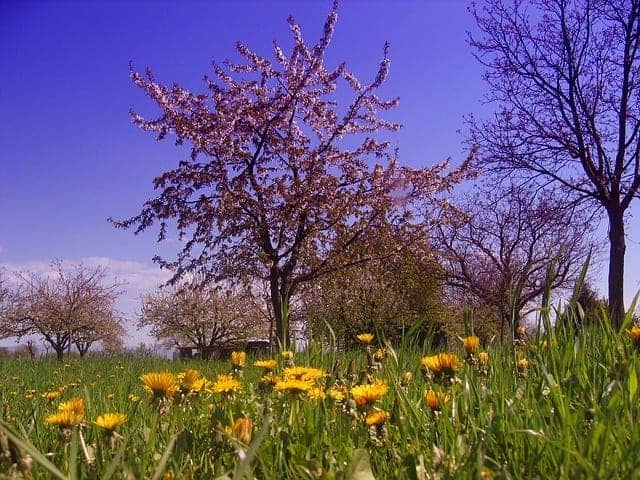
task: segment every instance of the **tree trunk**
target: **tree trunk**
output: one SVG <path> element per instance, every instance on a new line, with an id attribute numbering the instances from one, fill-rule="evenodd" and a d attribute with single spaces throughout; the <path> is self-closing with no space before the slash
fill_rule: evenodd
<path id="1" fill-rule="evenodd" d="M 272 268 L 270 276 L 270 296 L 274 314 L 275 324 L 275 337 L 280 348 L 284 350 L 289 349 L 290 339 L 289 324 L 288 320 L 289 296 L 286 288 L 280 285 L 280 277 L 278 268 Z"/>
<path id="2" fill-rule="evenodd" d="M 57 360 L 62 361 L 63 359 L 64 354 L 65 346 L 59 347 L 61 346 L 52 345 L 56 353 Z"/>
<path id="3" fill-rule="evenodd" d="M 624 260 L 626 247 L 625 243 L 624 220 L 624 212 L 620 208 L 608 211 L 609 223 L 609 232 L 610 250 L 608 280 L 608 289 L 609 311 L 610 319 L 613 326 L 618 329 L 622 324 L 625 313 L 624 304 L 624 287 L 623 283 L 624 275 Z"/>

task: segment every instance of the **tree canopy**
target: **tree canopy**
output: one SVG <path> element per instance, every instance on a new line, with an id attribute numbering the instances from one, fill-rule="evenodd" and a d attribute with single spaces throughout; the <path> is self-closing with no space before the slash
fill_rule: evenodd
<path id="1" fill-rule="evenodd" d="M 493 172 L 519 176 L 526 182 L 534 181 L 555 186 L 571 197 L 567 203 L 587 202 L 593 209 L 604 210 L 608 221 L 610 245 L 608 283 L 609 310 L 613 320 L 619 327 L 624 316 L 623 287 L 625 249 L 625 217 L 633 200 L 639 197 L 640 178 L 640 0 L 487 0 L 471 8 L 481 33 L 471 37 L 470 42 L 479 60 L 486 68 L 485 78 L 490 88 L 489 100 L 498 106 L 496 114 L 486 121 L 471 120 L 470 142 L 479 147 L 478 160 Z"/>
<path id="2" fill-rule="evenodd" d="M 160 116 L 149 119 L 133 113 L 134 124 L 156 133 L 159 140 L 173 134 L 178 144 L 189 144 L 192 154 L 175 168 L 158 176 L 153 183 L 160 194 L 146 202 L 140 214 L 115 225 L 139 232 L 159 223 L 159 240 L 165 240 L 169 226 L 175 224 L 185 246 L 174 261 L 156 257 L 158 264 L 173 271 L 175 283 L 187 273 L 197 273 L 207 280 L 258 278 L 268 281 L 278 340 L 285 346 L 289 340 L 288 308 L 299 286 L 315 278 L 370 260 L 353 254 L 352 245 L 385 229 L 398 229 L 410 234 L 419 222 L 413 222 L 416 213 L 425 213 L 465 172 L 468 165 L 445 175 L 446 162 L 430 168 L 411 169 L 400 165 L 383 134 L 397 130 L 399 125 L 382 118 L 380 114 L 396 106 L 398 99 L 382 100 L 377 93 L 389 74 L 388 46 L 384 47 L 382 59 L 371 81 L 361 83 L 343 62 L 332 69 L 325 64 L 325 54 L 334 32 L 338 11 L 335 3 L 327 18 L 319 41 L 310 47 L 304 40 L 300 25 L 290 16 L 288 21 L 294 44 L 288 54 L 274 41 L 273 60 L 262 57 L 239 41 L 236 46 L 241 62 L 212 63 L 214 76 L 205 78 L 207 93 L 193 93 L 175 84 L 168 86 L 158 82 L 150 71 L 144 75 L 132 70 L 131 78 L 160 108 Z"/>

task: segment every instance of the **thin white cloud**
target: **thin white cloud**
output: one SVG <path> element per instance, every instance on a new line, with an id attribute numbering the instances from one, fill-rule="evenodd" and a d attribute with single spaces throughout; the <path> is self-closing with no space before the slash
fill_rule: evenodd
<path id="1" fill-rule="evenodd" d="M 62 259 L 64 266 L 71 266 L 81 264 L 87 267 L 105 267 L 109 280 L 116 280 L 124 284 L 125 290 L 133 292 L 143 292 L 155 289 L 166 282 L 171 277 L 170 273 L 152 264 L 146 264 L 139 261 L 115 259 L 107 257 L 94 256 L 77 259 Z M 15 279 L 17 272 L 27 272 L 45 276 L 53 275 L 50 261 L 32 260 L 23 262 L 0 262 L 0 267 L 8 273 L 9 278 Z"/>

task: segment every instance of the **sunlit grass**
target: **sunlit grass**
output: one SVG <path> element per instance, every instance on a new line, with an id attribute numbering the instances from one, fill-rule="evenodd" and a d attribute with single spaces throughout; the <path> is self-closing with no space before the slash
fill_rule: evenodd
<path id="1" fill-rule="evenodd" d="M 13 451 L 0 461 L 0 471 L 9 471 L 30 453 L 36 457 L 31 468 L 32 478 L 51 478 L 54 467 L 63 477 L 86 478 L 162 478 L 166 473 L 178 478 L 352 478 L 355 471 L 372 473 L 377 478 L 631 478 L 638 477 L 640 437 L 638 415 L 638 349 L 628 328 L 618 333 L 605 326 L 593 326 L 576 331 L 559 327 L 516 343 L 481 345 L 487 355 L 468 355 L 469 346 L 458 341 L 443 352 L 457 355 L 459 365 L 443 374 L 425 367 L 422 359 L 439 353 L 415 346 L 363 345 L 359 350 L 339 353 L 314 347 L 289 359 L 275 356 L 274 382 L 263 381 L 264 363 L 244 362 L 178 362 L 135 358 L 70 359 L 64 364 L 51 359 L 3 361 L 0 365 L 0 400 L 5 406 L 2 449 L 12 444 Z M 49 425 L 45 420 L 73 397 L 85 400 L 81 427 Z M 172 372 L 171 395 L 155 395 L 139 378 L 150 372 Z M 274 388 L 275 381 L 305 383 L 305 388 Z M 237 382 L 242 388 L 216 388 L 216 381 Z M 55 466 L 48 470 L 37 461 L 39 452 Z M 380 347 L 386 348 L 386 357 L 371 355 Z"/>

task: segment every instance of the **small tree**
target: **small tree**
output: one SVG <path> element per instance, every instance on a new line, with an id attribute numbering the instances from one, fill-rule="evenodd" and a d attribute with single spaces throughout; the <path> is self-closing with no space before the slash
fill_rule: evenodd
<path id="1" fill-rule="evenodd" d="M 91 314 L 91 318 L 88 319 L 81 328 L 76 329 L 73 335 L 72 343 L 82 358 L 96 342 L 100 342 L 104 350 L 116 350 L 122 346 L 125 332 L 122 321 L 113 310 L 108 310 L 101 312 L 94 310 Z"/>
<path id="2" fill-rule="evenodd" d="M 415 199 L 427 204 L 460 179 L 465 168 L 443 177 L 444 165 L 416 170 L 400 167 L 388 148 L 388 142 L 377 137 L 381 132 L 398 130 L 398 125 L 380 118 L 378 114 L 394 107 L 398 99 L 382 100 L 377 93 L 387 77 L 389 68 L 388 47 L 371 83 L 362 83 L 342 64 L 331 70 L 324 65 L 324 56 L 333 34 L 337 16 L 335 4 L 326 21 L 319 43 L 310 48 L 303 39 L 300 27 L 291 16 L 289 22 L 294 44 L 289 56 L 274 42 L 275 61 L 266 59 L 239 42 L 236 48 L 244 63 L 226 62 L 226 69 L 214 63 L 215 79 L 205 78 L 209 92 L 197 95 L 177 85 L 166 86 L 156 81 L 149 71 L 146 76 L 132 71 L 132 80 L 156 103 L 162 114 L 151 121 L 134 113 L 134 122 L 143 129 L 156 132 L 160 140 L 173 133 L 179 142 L 191 145 L 191 157 L 153 181 L 160 194 L 147 202 L 139 215 L 115 225 L 141 232 L 155 223 L 160 223 L 159 241 L 165 238 L 169 220 L 176 220 L 179 236 L 189 238 L 175 262 L 156 257 L 157 262 L 174 272 L 173 283 L 189 272 L 202 273 L 208 279 L 251 277 L 268 281 L 277 337 L 284 347 L 289 343 L 288 311 L 291 299 L 301 285 L 316 278 L 369 260 L 355 257 L 351 251 L 354 242 L 373 237 L 384 227 L 409 228 L 414 209 L 410 206 Z M 337 101 L 351 97 L 341 109 Z M 336 93 L 339 85 L 347 91 L 340 95 Z"/>
<path id="3" fill-rule="evenodd" d="M 346 346 L 357 342 L 356 335 L 365 332 L 376 333 L 391 341 L 397 341 L 409 330 L 416 320 L 426 317 L 422 332 L 439 332 L 447 322 L 447 308 L 443 299 L 443 286 L 444 272 L 430 249 L 416 243 L 409 247 L 388 243 L 381 247 L 375 260 L 321 279 L 304 287 L 294 314 L 303 319 L 309 335 L 315 337 L 326 334 L 329 324 L 340 345 Z"/>
<path id="4" fill-rule="evenodd" d="M 151 327 L 151 335 L 168 346 L 178 346 L 193 345 L 205 356 L 218 344 L 225 341 L 242 339 L 258 334 L 260 327 L 266 331 L 265 325 L 254 307 L 254 302 L 246 292 L 237 293 L 229 289 L 199 288 L 192 285 L 182 285 L 171 290 L 162 290 L 144 295 L 142 299 L 142 308 L 137 325 L 142 328 Z"/>
<path id="5" fill-rule="evenodd" d="M 80 341 L 87 332 L 92 332 L 92 338 L 100 339 L 112 331 L 113 324 L 119 322 L 114 312 L 114 301 L 120 293 L 120 283 L 107 281 L 105 267 L 88 268 L 80 264 L 67 270 L 60 261 L 53 261 L 50 275 L 18 274 L 20 282 L 13 296 L 11 307 L 5 317 L 3 335 L 20 338 L 31 335 L 40 336 L 56 353 L 57 359 L 62 359 L 64 354 L 76 340 Z"/>
<path id="6" fill-rule="evenodd" d="M 459 221 L 439 224 L 434 239 L 443 258 L 443 264 L 448 273 L 447 284 L 461 295 L 464 302 L 490 307 L 500 320 L 501 336 L 507 324 L 517 329 L 520 317 L 527 304 L 539 297 L 545 291 L 545 279 L 549 268 L 553 269 L 554 276 L 552 288 L 571 287 L 592 247 L 587 220 L 576 210 L 569 211 L 562 200 L 555 198 L 551 192 L 511 185 L 503 189 L 493 186 L 491 190 L 478 192 L 467 197 L 461 206 L 463 215 Z"/>
<path id="7" fill-rule="evenodd" d="M 585 202 L 593 209 L 603 209 L 608 220 L 609 242 L 608 300 L 610 316 L 615 325 L 620 326 L 624 316 L 624 300 L 625 216 L 633 200 L 639 197 L 640 181 L 640 0 L 487 0 L 471 9 L 481 33 L 471 38 L 477 57 L 487 69 L 485 76 L 490 88 L 490 99 L 499 106 L 495 117 L 483 122 L 472 121 L 471 143 L 480 146 L 479 160 L 494 171 L 524 176 L 526 180 L 537 179 L 562 187 L 571 198 L 566 202 Z"/>

